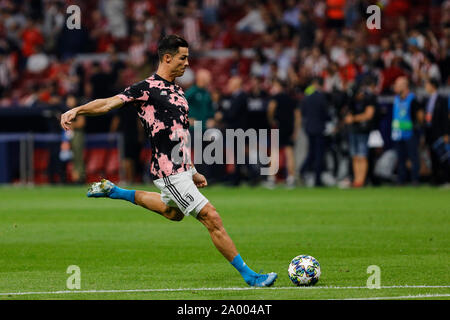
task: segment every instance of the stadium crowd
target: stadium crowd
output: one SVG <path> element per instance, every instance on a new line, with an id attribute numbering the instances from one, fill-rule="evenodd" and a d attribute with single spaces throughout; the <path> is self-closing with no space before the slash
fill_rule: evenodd
<path id="1" fill-rule="evenodd" d="M 20 1 L 0 0 L 0 107 L 35 108 L 44 105 L 72 105 L 117 94 L 130 84 L 148 77 L 157 68 L 157 44 L 162 35 L 174 33 L 182 35 L 190 44 L 191 68 L 180 80 L 190 105 L 191 119 L 203 120 L 204 128 L 279 128 L 283 172 L 277 177 L 271 177 L 263 183 L 270 187 L 279 179 L 285 179 L 288 186 L 294 186 L 298 175 L 303 183 L 316 186 L 334 184 L 357 187 L 389 181 L 418 184 L 425 175 L 433 185 L 449 183 L 449 97 L 435 94 L 449 84 L 450 64 L 450 1 L 386 0 L 376 2 L 381 7 L 381 29 L 368 30 L 366 8 L 374 2 L 362 0 L 288 0 L 284 1 L 268 0 L 249 1 L 197 0 L 109 0 L 87 1 L 53 0 Z M 136 118 L 124 111 L 112 120 L 107 130 L 126 132 L 126 164 L 127 180 L 133 180 L 142 144 L 142 132 L 135 129 Z M 236 166 L 232 168 L 223 167 L 224 173 L 205 167 L 213 178 L 236 185 L 245 177 L 253 183 L 261 182 L 251 166 Z M 81 29 L 68 29 L 66 7 L 73 4 L 81 8 Z M 78 157 L 76 180 L 83 180 L 82 160 Z M 306 156 L 301 162 L 296 149 L 306 147 Z M 85 127 L 84 118 L 76 129 L 82 132 Z M 379 100 L 380 96 L 395 96 L 391 99 Z M 405 106 L 408 116 L 401 112 Z"/>

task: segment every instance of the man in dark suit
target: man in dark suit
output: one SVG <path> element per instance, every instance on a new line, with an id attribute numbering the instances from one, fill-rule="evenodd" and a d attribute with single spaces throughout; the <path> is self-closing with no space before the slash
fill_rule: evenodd
<path id="1" fill-rule="evenodd" d="M 229 95 L 227 99 L 227 102 L 222 104 L 222 108 L 218 117 L 227 129 L 246 129 L 247 109 L 248 97 L 245 91 L 242 89 L 243 81 L 240 76 L 234 76 L 229 79 L 227 87 Z M 238 149 L 243 147 L 241 145 L 237 145 L 237 140 L 235 139 L 233 144 L 234 150 L 234 172 L 229 176 L 229 180 L 227 183 L 233 186 L 241 185 L 241 175 L 245 168 L 245 163 L 239 163 L 237 156 L 238 156 Z M 226 135 L 225 133 L 225 139 L 228 139 Z M 233 150 L 227 150 L 228 153 Z M 227 145 L 230 141 L 226 141 Z"/>
<path id="2" fill-rule="evenodd" d="M 440 161 L 438 151 L 432 146 L 438 139 L 442 139 L 445 144 L 449 144 L 449 137 L 450 129 L 448 104 L 446 99 L 438 94 L 439 82 L 435 79 L 428 79 L 425 84 L 425 89 L 430 96 L 425 103 L 425 140 L 430 153 L 432 168 L 432 175 L 431 180 L 432 184 L 440 184 L 448 182 L 449 176 L 449 165 Z"/>
<path id="3" fill-rule="evenodd" d="M 308 153 L 300 171 L 301 177 L 303 177 L 307 171 L 314 171 L 315 175 L 315 186 L 322 186 L 321 176 L 323 169 L 324 156 L 326 152 L 325 134 L 324 136 L 326 122 L 329 120 L 329 115 L 328 111 L 329 103 L 325 94 L 323 91 L 323 78 L 314 78 L 311 83 L 311 85 L 314 89 L 313 93 L 305 97 L 300 105 L 301 122 L 303 123 L 304 129 L 308 137 Z"/>

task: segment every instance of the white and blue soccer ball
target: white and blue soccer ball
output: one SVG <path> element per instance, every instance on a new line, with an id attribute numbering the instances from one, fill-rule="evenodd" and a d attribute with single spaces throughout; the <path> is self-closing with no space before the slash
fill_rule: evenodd
<path id="1" fill-rule="evenodd" d="M 289 264 L 288 273 L 289 277 L 293 284 L 300 286 L 308 286 L 313 285 L 317 283 L 320 277 L 321 273 L 320 265 L 318 261 L 314 257 L 307 255 L 299 255 L 292 259 L 291 263 Z"/>

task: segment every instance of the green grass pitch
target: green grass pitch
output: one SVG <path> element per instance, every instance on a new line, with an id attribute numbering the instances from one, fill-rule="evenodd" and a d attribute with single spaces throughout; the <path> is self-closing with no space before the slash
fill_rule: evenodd
<path id="1" fill-rule="evenodd" d="M 279 276 L 273 288 L 251 289 L 245 284 L 239 274 L 220 254 L 213 245 L 206 230 L 196 219 L 189 217 L 180 222 L 172 222 L 156 214 L 124 201 L 107 199 L 88 199 L 85 195 L 87 187 L 9 187 L 0 187 L 0 300 L 19 299 L 271 299 L 320 299 L 385 298 L 450 299 L 450 190 L 424 187 L 416 188 L 369 188 L 361 190 L 319 189 L 283 189 L 207 187 L 203 192 L 215 206 L 221 215 L 227 230 L 247 264 L 256 271 L 277 272 Z M 310 288 L 297 288 L 292 285 L 287 275 L 288 264 L 293 257 L 300 254 L 308 254 L 317 258 L 321 265 L 322 275 L 317 285 Z M 81 269 L 81 290 L 69 290 L 65 284 L 69 276 L 67 269 L 72 264 Z M 366 285 L 368 277 L 367 268 L 372 265 L 380 266 L 381 289 L 368 289 Z M 155 191 L 151 186 L 134 186 L 138 188 Z"/>

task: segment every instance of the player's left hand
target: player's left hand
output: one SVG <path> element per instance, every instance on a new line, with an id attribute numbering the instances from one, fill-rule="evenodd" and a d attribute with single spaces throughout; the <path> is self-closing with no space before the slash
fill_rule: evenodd
<path id="1" fill-rule="evenodd" d="M 207 186 L 207 181 L 205 177 L 201 174 L 199 173 L 197 173 L 193 175 L 193 181 L 195 185 L 199 188 L 202 188 Z"/>

